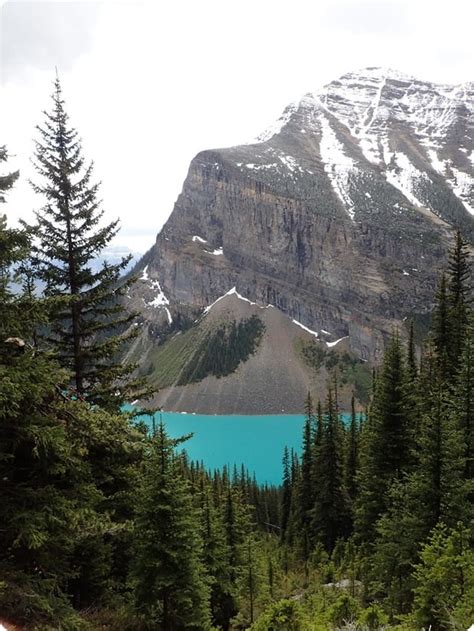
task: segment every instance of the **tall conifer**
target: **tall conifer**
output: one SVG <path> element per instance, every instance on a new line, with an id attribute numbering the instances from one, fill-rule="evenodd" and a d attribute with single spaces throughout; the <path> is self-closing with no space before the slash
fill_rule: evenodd
<path id="1" fill-rule="evenodd" d="M 400 478 L 407 472 L 411 457 L 413 432 L 410 424 L 411 412 L 405 360 L 399 336 L 394 336 L 386 351 L 382 368 L 378 376 L 369 422 L 365 429 L 359 479 L 359 492 L 356 509 L 356 528 L 360 537 L 366 540 L 374 540 L 373 528 L 378 518 L 387 507 L 388 491 L 395 478 Z"/>
<path id="2" fill-rule="evenodd" d="M 135 550 L 132 571 L 132 582 L 134 586 L 136 608 L 148 625 L 154 625 L 164 631 L 204 630 L 210 628 L 209 594 L 206 573 L 202 558 L 202 543 L 199 514 L 194 506 L 188 482 L 184 479 L 174 452 L 174 443 L 166 434 L 163 424 L 159 425 L 157 433 L 150 441 L 149 455 L 146 464 L 137 508 Z"/>
<path id="3" fill-rule="evenodd" d="M 61 363 L 72 371 L 74 387 L 80 395 L 85 395 L 92 401 L 116 410 L 128 398 L 140 394 L 141 385 L 129 378 L 133 367 L 119 362 L 117 355 L 127 335 L 119 334 L 128 324 L 133 316 L 125 314 L 117 298 L 126 291 L 127 283 L 119 287 L 119 278 L 129 261 L 128 257 L 114 265 L 105 263 L 98 271 L 94 271 L 93 263 L 118 232 L 118 220 L 101 227 L 103 214 L 98 197 L 99 183 L 93 183 L 93 164 L 86 165 L 77 131 L 70 126 L 59 79 L 55 80 L 51 112 L 45 112 L 44 126 L 37 126 L 39 139 L 36 144 L 34 165 L 40 181 L 32 188 L 47 201 L 45 206 L 36 213 L 36 224 L 28 227 L 34 237 L 31 262 L 37 276 L 45 285 L 46 296 L 69 296 L 68 300 L 55 301 L 51 313 L 51 333 L 49 340 L 57 350 Z"/>
<path id="4" fill-rule="evenodd" d="M 316 539 L 324 545 L 327 551 L 331 552 L 338 538 L 347 534 L 347 501 L 344 489 L 342 443 L 339 429 L 339 422 L 331 388 L 329 387 L 324 420 L 324 431 L 319 452 L 320 464 L 318 487 L 315 500 L 313 530 Z"/>

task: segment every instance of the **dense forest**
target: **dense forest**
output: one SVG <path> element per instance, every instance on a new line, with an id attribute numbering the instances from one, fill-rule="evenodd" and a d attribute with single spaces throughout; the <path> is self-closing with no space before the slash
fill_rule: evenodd
<path id="1" fill-rule="evenodd" d="M 241 362 L 245 362 L 255 351 L 259 344 L 264 330 L 264 325 L 258 316 L 254 315 L 238 322 L 234 321 L 219 325 L 212 333 L 208 333 L 194 353 L 178 380 L 178 385 L 184 385 L 204 379 L 208 375 L 219 377 L 225 376 L 234 372 Z"/>
<path id="2" fill-rule="evenodd" d="M 117 222 L 104 227 L 91 165 L 86 166 L 76 132 L 70 126 L 57 80 L 51 110 L 39 132 L 35 158 L 39 181 L 34 188 L 46 199 L 33 224 L 13 229 L 0 219 L 0 620 L 32 629 L 192 630 L 235 629 L 296 631 L 334 629 L 467 629 L 474 621 L 473 483 L 474 327 L 468 247 L 457 232 L 445 274 L 440 277 L 430 333 L 421 351 L 394 331 L 381 366 L 374 373 L 367 411 L 358 415 L 353 406 L 349 424 L 342 421 L 336 376 L 328 385 L 326 401 L 314 402 L 307 396 L 301 457 L 286 450 L 283 455 L 281 488 L 260 485 L 244 468 L 209 472 L 203 463 L 188 462 L 185 439 L 170 440 L 162 423 L 152 431 L 122 408 L 125 402 L 148 395 L 147 384 L 134 378 L 134 366 L 120 362 L 120 350 L 134 332 L 118 298 L 128 287 L 119 280 L 127 261 L 92 272 L 91 262 L 119 229 Z M 0 176 L 0 198 L 6 196 L 18 174 Z M 257 334 L 253 323 L 244 333 L 250 352 Z M 0 148 L 0 163 L 8 162 L 7 149 Z"/>

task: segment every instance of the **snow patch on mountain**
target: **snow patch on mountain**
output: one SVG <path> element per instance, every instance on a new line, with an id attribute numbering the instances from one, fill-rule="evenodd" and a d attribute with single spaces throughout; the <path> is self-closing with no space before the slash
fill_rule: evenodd
<path id="1" fill-rule="evenodd" d="M 235 295 L 238 299 L 246 302 L 253 306 L 256 306 L 261 309 L 273 308 L 273 305 L 269 304 L 265 306 L 259 305 L 255 302 L 254 302 L 238 293 L 235 286 L 227 292 L 218 298 L 212 303 L 206 307 L 203 311 L 203 316 L 207 315 L 212 308 L 219 302 L 223 299 L 228 296 Z"/>
<path id="2" fill-rule="evenodd" d="M 224 248 L 220 247 L 218 248 L 217 248 L 212 251 L 204 250 L 207 254 L 210 254 L 214 256 L 219 256 L 223 255 L 223 249 Z"/>
<path id="3" fill-rule="evenodd" d="M 415 167 L 404 153 L 396 152 L 392 154 L 388 151 L 384 151 L 384 157 L 388 158 L 386 176 L 387 181 L 398 189 L 413 204 L 417 206 L 423 206 L 423 204 L 416 195 L 417 183 L 420 179 L 430 180 L 426 173 L 421 171 Z"/>
<path id="4" fill-rule="evenodd" d="M 474 203 L 474 178 L 470 175 L 456 168 L 451 163 L 448 170 L 452 173 L 452 177 L 447 178 L 455 194 L 461 201 L 468 212 L 474 215 L 474 205 L 471 205 L 471 199 Z"/>
<path id="5" fill-rule="evenodd" d="M 249 163 L 242 166 L 246 167 L 245 168 L 258 171 L 259 170 L 274 169 L 280 166 L 276 163 L 262 164 Z M 241 167 L 242 163 L 240 163 Z"/>
<path id="6" fill-rule="evenodd" d="M 139 280 L 145 281 L 157 292 L 155 296 L 152 300 L 147 302 L 143 299 L 146 306 L 154 308 L 162 308 L 165 310 L 169 324 L 172 324 L 173 320 L 169 309 L 167 305 L 171 304 L 169 300 L 165 295 L 158 280 L 154 280 L 150 279 L 148 272 L 148 264 L 143 270 L 142 274 Z"/>
<path id="7" fill-rule="evenodd" d="M 432 149 L 427 149 L 427 154 L 433 168 L 439 173 L 444 176 L 446 167 L 445 161 L 439 159 L 436 150 Z"/>
<path id="8" fill-rule="evenodd" d="M 305 331 L 314 336 L 317 338 L 319 337 L 318 332 L 312 330 L 307 327 L 298 321 L 294 319 L 293 318 L 292 322 Z"/>
<path id="9" fill-rule="evenodd" d="M 344 145 L 339 141 L 326 116 L 323 113 L 320 118 L 321 128 L 321 132 L 320 151 L 325 171 L 329 178 L 335 192 L 340 199 L 349 216 L 354 219 L 354 206 L 348 191 L 352 173 L 356 170 L 356 162 L 344 152 Z"/>
<path id="10" fill-rule="evenodd" d="M 297 161 L 293 156 L 282 154 L 278 156 L 283 165 L 287 167 L 292 173 L 296 170 L 301 171 L 299 172 L 304 172 L 304 169 L 299 165 Z"/>
<path id="11" fill-rule="evenodd" d="M 345 336 L 341 338 L 332 342 L 326 342 L 327 347 L 330 348 L 334 347 L 335 346 L 345 339 L 348 339 L 349 336 Z"/>

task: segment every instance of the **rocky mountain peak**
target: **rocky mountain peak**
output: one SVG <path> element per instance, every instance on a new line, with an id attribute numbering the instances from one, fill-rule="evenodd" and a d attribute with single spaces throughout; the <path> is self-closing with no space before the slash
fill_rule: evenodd
<path id="1" fill-rule="evenodd" d="M 192 161 L 182 192 L 169 219 L 143 262 L 150 286 L 160 299 L 148 293 L 131 302 L 143 305 L 143 320 L 152 323 L 153 334 L 183 321 L 183 313 L 190 321 L 234 286 L 239 295 L 259 305 L 270 305 L 313 331 L 329 330 L 334 340 L 348 336 L 348 351 L 365 360 L 377 360 L 394 326 L 403 331 L 404 317 L 430 312 L 435 287 L 454 229 L 461 228 L 466 238 L 474 241 L 474 92 L 472 83 L 455 86 L 439 85 L 375 67 L 345 75 L 287 107 L 278 121 L 250 144 L 201 152 Z"/>

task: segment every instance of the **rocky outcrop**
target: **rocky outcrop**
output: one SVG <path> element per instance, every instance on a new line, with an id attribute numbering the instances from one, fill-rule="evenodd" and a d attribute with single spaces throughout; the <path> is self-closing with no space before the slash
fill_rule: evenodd
<path id="1" fill-rule="evenodd" d="M 378 360 L 387 335 L 410 314 L 430 311 L 437 277 L 454 227 L 460 227 L 470 239 L 474 233 L 473 121 L 474 85 L 438 86 L 377 68 L 344 76 L 287 108 L 278 123 L 253 143 L 230 148 L 202 152 L 195 157 L 174 210 L 144 261 L 150 281 L 157 283 L 168 302 L 150 308 L 151 298 L 144 299 L 143 318 L 164 326 L 184 312 L 197 314 L 235 285 L 240 294 L 262 305 L 270 304 L 315 331 L 329 330 L 335 339 L 348 335 L 350 350 L 363 359 Z"/>

